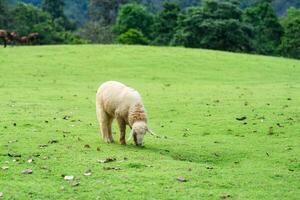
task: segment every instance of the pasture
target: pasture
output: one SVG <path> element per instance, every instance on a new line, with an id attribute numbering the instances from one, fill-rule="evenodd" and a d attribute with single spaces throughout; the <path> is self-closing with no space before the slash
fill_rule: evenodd
<path id="1" fill-rule="evenodd" d="M 289 59 L 194 49 L 106 45 L 11 47 L 0 50 L 0 190 L 3 194 L 2 199 L 188 199 L 299 199 L 300 193 L 300 61 Z M 133 145 L 132 141 L 125 146 L 104 143 L 99 135 L 99 128 L 95 112 L 95 96 L 98 86 L 106 80 L 118 80 L 138 90 L 141 94 L 148 113 L 150 127 L 159 135 L 166 136 L 166 140 L 145 135 L 145 148 L 139 148 Z M 119 132 L 114 121 L 114 139 L 118 142 Z M 114 157 L 115 161 L 104 163 L 98 161 Z M 64 176 L 74 176 L 74 180 L 64 180 Z M 32 169 L 32 174 L 21 173 L 27 169 Z"/>

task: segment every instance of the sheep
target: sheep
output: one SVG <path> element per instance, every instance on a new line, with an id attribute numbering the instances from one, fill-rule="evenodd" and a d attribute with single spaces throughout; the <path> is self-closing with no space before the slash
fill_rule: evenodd
<path id="1" fill-rule="evenodd" d="M 109 81 L 102 84 L 99 88 L 96 95 L 96 111 L 99 124 L 102 135 L 104 141 L 111 143 L 114 141 L 113 139 L 111 127 L 114 117 L 117 121 L 120 132 L 120 144 L 125 145 L 126 143 L 125 139 L 126 129 L 126 124 L 132 129 L 130 135 L 129 140 L 133 137 L 134 141 L 137 146 L 143 146 L 143 141 L 144 135 L 148 132 L 152 135 L 156 135 L 148 128 L 147 121 L 147 115 L 140 94 L 135 90 L 119 82 L 115 81 Z"/>

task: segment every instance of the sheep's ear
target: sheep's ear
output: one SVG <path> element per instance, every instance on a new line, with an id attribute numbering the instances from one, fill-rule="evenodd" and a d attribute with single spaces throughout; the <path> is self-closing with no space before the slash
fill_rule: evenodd
<path id="1" fill-rule="evenodd" d="M 159 136 L 152 131 L 151 129 L 147 128 L 147 132 L 151 133 L 149 134 L 158 138 L 160 138 L 160 136 Z"/>

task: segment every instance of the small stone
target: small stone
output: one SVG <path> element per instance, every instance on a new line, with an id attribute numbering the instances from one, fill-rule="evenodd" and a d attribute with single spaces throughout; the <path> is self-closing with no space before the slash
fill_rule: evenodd
<path id="1" fill-rule="evenodd" d="M 180 182 L 188 182 L 186 181 L 188 180 L 183 177 L 179 177 L 176 179 Z"/>
<path id="2" fill-rule="evenodd" d="M 7 166 L 2 166 L 1 169 L 4 170 L 8 170 L 10 168 Z"/>
<path id="3" fill-rule="evenodd" d="M 122 170 L 120 168 L 116 167 L 103 167 L 103 170 Z"/>
<path id="4" fill-rule="evenodd" d="M 73 187 L 79 186 L 80 184 L 80 182 L 78 181 L 73 181 L 71 185 Z"/>
<path id="5" fill-rule="evenodd" d="M 74 179 L 74 176 L 64 176 L 64 180 L 70 181 Z"/>
<path id="6" fill-rule="evenodd" d="M 39 147 L 41 148 L 45 148 L 49 146 L 46 144 L 40 144 Z"/>
<path id="7" fill-rule="evenodd" d="M 22 171 L 22 174 L 32 174 L 33 172 L 33 170 L 31 169 L 26 169 Z"/>
<path id="8" fill-rule="evenodd" d="M 3 197 L 4 195 L 4 193 L 2 192 L 0 192 L 0 197 Z"/>
<path id="9" fill-rule="evenodd" d="M 87 170 L 84 174 L 84 176 L 91 176 L 92 175 L 92 171 L 91 170 Z"/>
<path id="10" fill-rule="evenodd" d="M 97 160 L 98 163 L 106 163 L 116 161 L 116 158 L 107 158 L 103 160 Z"/>
<path id="11" fill-rule="evenodd" d="M 49 158 L 48 156 L 45 156 L 41 159 L 46 160 L 50 159 Z"/>

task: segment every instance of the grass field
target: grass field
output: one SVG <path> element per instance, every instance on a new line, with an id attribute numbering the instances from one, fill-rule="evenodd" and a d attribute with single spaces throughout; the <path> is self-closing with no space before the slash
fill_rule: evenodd
<path id="1" fill-rule="evenodd" d="M 288 59 L 193 49 L 144 47 L 136 46 L 113 46 L 86 45 L 82 46 L 59 46 L 0 48 L 0 191 L 3 199 L 188 199 L 300 199 L 300 61 Z M 167 137 L 167 139 L 158 139 L 146 135 L 144 148 L 135 147 L 132 142 L 123 147 L 117 143 L 107 144 L 101 140 L 95 112 L 95 94 L 99 85 L 106 80 L 118 80 L 136 88 L 142 95 L 149 119 L 149 125 L 156 133 Z M 116 162 L 100 163 L 96 161 L 110 157 L 116 158 Z M 64 175 L 75 176 L 73 181 L 64 180 Z M 114 139 L 118 139 L 118 130 L 114 124 Z M 33 174 L 22 174 L 25 169 L 33 169 Z M 114 167 L 120 170 L 106 170 L 102 167 Z M 177 177 L 183 177 L 187 182 L 178 182 Z M 83 174 L 88 170 L 92 170 L 90 177 Z"/>

